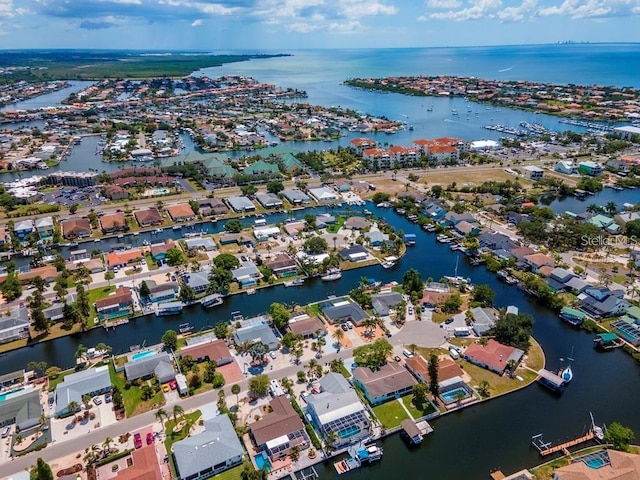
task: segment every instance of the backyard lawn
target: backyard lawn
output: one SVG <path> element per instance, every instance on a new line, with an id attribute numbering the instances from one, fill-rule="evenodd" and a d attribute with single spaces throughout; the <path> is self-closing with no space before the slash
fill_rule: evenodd
<path id="1" fill-rule="evenodd" d="M 109 371 L 112 384 L 118 388 L 122 394 L 125 410 L 126 417 L 129 417 L 146 412 L 165 403 L 163 393 L 161 390 L 148 400 L 142 400 L 142 389 L 132 385 L 129 389 L 125 388 L 126 381 L 123 373 L 116 373 L 112 361 L 109 364 Z"/>
<path id="2" fill-rule="evenodd" d="M 207 480 L 242 480 L 243 465 L 241 464 L 217 475 L 208 478 Z"/>
<path id="3" fill-rule="evenodd" d="M 398 426 L 404 420 L 409 418 L 408 414 L 402 407 L 396 399 L 395 399 L 372 408 L 380 423 L 386 428 L 392 428 Z"/>
<path id="4" fill-rule="evenodd" d="M 410 412 L 412 416 L 416 419 L 420 418 L 435 412 L 436 411 L 430 402 L 426 402 L 422 407 L 421 411 L 412 404 L 413 394 L 408 395 L 401 398 L 403 403 L 407 408 Z"/>
<path id="5" fill-rule="evenodd" d="M 90 327 L 94 326 L 97 313 L 94 306 L 96 301 L 106 297 L 112 293 L 116 291 L 116 285 L 110 286 L 94 289 L 88 291 L 88 300 L 90 307 L 90 311 L 89 315 L 90 319 Z"/>

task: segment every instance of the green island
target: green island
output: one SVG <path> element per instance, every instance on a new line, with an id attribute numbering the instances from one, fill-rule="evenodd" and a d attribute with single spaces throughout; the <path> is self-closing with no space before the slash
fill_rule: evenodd
<path id="1" fill-rule="evenodd" d="M 288 56 L 284 54 L 217 55 L 205 53 L 169 52 L 165 53 L 155 52 L 130 51 L 126 52 L 118 51 L 49 50 L 45 51 L 0 51 L 0 67 L 14 67 L 10 75 L 0 75 L 0 85 L 24 81 L 33 82 L 51 80 L 93 80 L 109 78 L 121 78 L 138 79 L 156 76 L 181 77 L 203 68 L 220 66 L 224 64 L 243 61 Z"/>

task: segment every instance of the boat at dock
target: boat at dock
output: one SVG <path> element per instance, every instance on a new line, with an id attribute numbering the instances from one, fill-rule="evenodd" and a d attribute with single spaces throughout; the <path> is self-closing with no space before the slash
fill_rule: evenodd
<path id="1" fill-rule="evenodd" d="M 596 336 L 593 341 L 594 343 L 594 347 L 603 350 L 611 350 L 623 346 L 624 342 L 614 333 L 610 332 L 601 333 Z"/>
<path id="2" fill-rule="evenodd" d="M 383 268 L 388 269 L 393 268 L 397 263 L 398 258 L 394 256 L 388 256 L 390 257 L 385 257 L 383 263 L 382 261 L 381 265 Z"/>
<path id="3" fill-rule="evenodd" d="M 328 272 L 321 276 L 321 280 L 326 282 L 329 281 L 333 281 L 338 280 L 343 277 L 342 276 L 342 272 L 338 269 L 332 269 L 328 271 Z"/>
<path id="4" fill-rule="evenodd" d="M 564 368 L 559 371 L 559 375 L 565 383 L 566 384 L 570 383 L 572 381 L 573 377 L 573 372 L 571 367 L 571 363 L 573 360 L 573 353 L 574 349 L 572 346 L 571 356 L 567 357 L 569 364 Z"/>
<path id="5" fill-rule="evenodd" d="M 284 282 L 284 286 L 287 287 L 291 287 L 302 286 L 304 283 L 304 279 L 300 278 L 296 278 L 295 280 L 289 281 Z"/>
<path id="6" fill-rule="evenodd" d="M 584 312 L 568 307 L 563 307 L 559 316 L 563 320 L 575 326 L 580 326 L 584 321 L 586 316 Z"/>
<path id="7" fill-rule="evenodd" d="M 383 453 L 383 449 L 375 444 L 366 445 L 362 442 L 352 446 L 348 450 L 349 458 L 334 463 L 334 466 L 338 474 L 342 474 L 360 467 L 365 464 L 370 464 L 382 459 Z"/>
<path id="8" fill-rule="evenodd" d="M 194 327 L 191 324 L 187 323 L 183 323 L 179 325 L 179 332 L 182 334 L 188 334 L 192 332 Z"/>
<path id="9" fill-rule="evenodd" d="M 215 293 L 206 296 L 201 299 L 200 303 L 204 308 L 208 308 L 220 305 L 223 303 L 223 297 L 219 294 Z"/>
<path id="10" fill-rule="evenodd" d="M 179 301 L 175 301 L 173 302 L 168 302 L 158 303 L 156 311 L 156 316 L 162 316 L 177 315 L 181 313 L 184 306 L 183 302 Z"/>
<path id="11" fill-rule="evenodd" d="M 247 296 L 248 295 L 252 295 L 258 292 L 257 291 L 255 288 L 251 288 L 246 291 Z"/>
<path id="12" fill-rule="evenodd" d="M 591 429 L 597 441 L 603 441 L 604 439 L 604 431 L 603 427 L 601 427 L 595 424 L 594 418 L 591 412 L 590 413 L 591 425 Z"/>
<path id="13" fill-rule="evenodd" d="M 436 240 L 441 243 L 449 243 L 453 241 L 453 238 L 443 234 L 440 234 L 436 236 Z"/>

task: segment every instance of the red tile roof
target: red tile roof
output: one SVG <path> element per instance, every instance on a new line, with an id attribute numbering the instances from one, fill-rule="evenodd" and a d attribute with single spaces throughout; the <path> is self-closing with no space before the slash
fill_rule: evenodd
<path id="1" fill-rule="evenodd" d="M 510 346 L 504 345 L 492 339 L 489 339 L 486 345 L 476 344 L 475 343 L 469 346 L 464 352 L 464 356 L 474 363 L 479 363 L 485 365 L 496 371 L 501 372 L 505 370 L 507 361 L 515 350 L 515 348 Z"/>

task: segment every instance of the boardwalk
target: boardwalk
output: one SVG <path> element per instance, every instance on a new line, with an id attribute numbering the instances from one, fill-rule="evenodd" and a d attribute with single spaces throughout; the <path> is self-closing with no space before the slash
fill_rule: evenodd
<path id="1" fill-rule="evenodd" d="M 593 430 L 589 430 L 589 431 L 585 436 L 579 437 L 561 444 L 552 447 L 550 443 L 545 443 L 541 441 L 541 436 L 534 437 L 533 443 L 539 451 L 541 456 L 546 456 L 558 452 L 563 452 L 563 454 L 568 455 L 569 453 L 568 448 L 569 448 L 594 439 L 595 437 Z M 536 441 L 537 438 L 539 442 Z"/>

